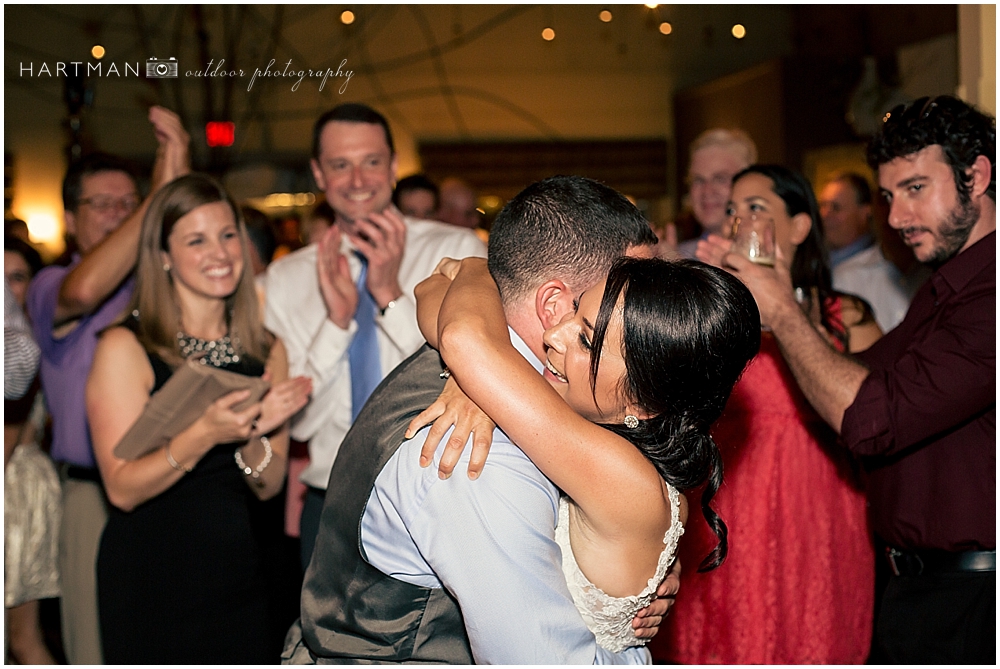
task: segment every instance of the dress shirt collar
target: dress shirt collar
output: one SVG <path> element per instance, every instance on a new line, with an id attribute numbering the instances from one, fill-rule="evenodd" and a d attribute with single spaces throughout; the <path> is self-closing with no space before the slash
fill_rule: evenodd
<path id="1" fill-rule="evenodd" d="M 866 234 L 845 246 L 839 249 L 831 249 L 829 252 L 829 258 L 831 267 L 835 267 L 842 262 L 871 246 L 874 242 L 873 236 Z"/>
<path id="2" fill-rule="evenodd" d="M 968 248 L 950 259 L 936 271 L 934 278 L 944 281 L 954 293 L 960 292 L 968 283 L 991 263 L 995 263 L 996 247 L 996 235 L 995 230 Z"/>
<path id="3" fill-rule="evenodd" d="M 509 331 L 512 344 L 515 348 L 536 370 L 539 374 L 543 373 L 543 365 L 523 340 L 513 329 L 508 326 Z"/>

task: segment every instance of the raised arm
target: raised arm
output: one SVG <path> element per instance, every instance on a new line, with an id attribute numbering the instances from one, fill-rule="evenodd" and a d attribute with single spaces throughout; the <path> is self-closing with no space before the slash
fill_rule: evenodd
<path id="1" fill-rule="evenodd" d="M 762 324 L 771 327 L 787 362 L 804 394 L 823 419 L 839 434 L 841 430 L 844 413 L 853 402 L 869 371 L 860 362 L 835 350 L 816 329 L 799 307 L 794 299 L 789 271 L 780 254 L 775 268 L 761 267 L 736 254 L 727 254 L 725 261 L 752 292 L 760 310 Z"/>
<path id="2" fill-rule="evenodd" d="M 461 266 L 442 303 L 438 321 L 439 351 L 460 386 L 510 437 L 554 483 L 576 502 L 596 531 L 605 536 L 644 537 L 662 535 L 662 529 L 669 521 L 669 505 L 662 495 L 659 474 L 631 443 L 577 415 L 511 344 L 499 295 L 483 261 L 465 260 Z"/>
<path id="3" fill-rule="evenodd" d="M 188 160 L 188 135 L 176 114 L 162 107 L 154 106 L 149 110 L 149 120 L 153 127 L 159 146 L 153 172 L 153 187 L 149 196 L 122 225 L 112 232 L 93 249 L 67 274 L 60 287 L 53 323 L 54 328 L 59 328 L 98 308 L 117 288 L 132 270 L 136 262 L 141 224 L 151 198 L 160 187 L 189 171 Z"/>

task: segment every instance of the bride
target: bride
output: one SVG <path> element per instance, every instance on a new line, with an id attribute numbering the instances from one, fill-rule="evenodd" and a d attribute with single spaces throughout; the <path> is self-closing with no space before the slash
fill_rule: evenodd
<path id="1" fill-rule="evenodd" d="M 632 616 L 647 604 L 670 565 L 687 516 L 686 500 L 678 493 L 707 484 L 701 499 L 702 512 L 719 543 L 701 565 L 701 571 L 720 566 L 727 553 L 726 526 L 708 504 L 722 483 L 721 457 L 708 429 L 721 414 L 734 384 L 760 345 L 759 314 L 750 292 L 729 273 L 697 262 L 625 258 L 614 264 L 606 280 L 578 296 L 573 313 L 545 333 L 545 373 L 541 377 L 511 345 L 498 291 L 482 259 L 444 260 L 435 274 L 417 287 L 418 321 L 428 342 L 439 350 L 457 385 L 411 423 L 407 436 L 437 418 L 420 460 L 426 464 L 440 439 L 471 399 L 502 429 L 563 492 L 556 538 L 563 550 L 563 566 L 574 601 L 601 646 L 614 652 L 643 643 L 632 630 Z M 449 450 L 465 446 L 462 438 L 449 440 Z"/>

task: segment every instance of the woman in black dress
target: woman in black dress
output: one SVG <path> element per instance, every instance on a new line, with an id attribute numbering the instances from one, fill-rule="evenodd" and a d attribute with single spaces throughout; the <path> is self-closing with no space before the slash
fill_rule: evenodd
<path id="1" fill-rule="evenodd" d="M 282 489 L 287 466 L 287 420 L 305 404 L 312 386 L 306 377 L 289 379 L 284 345 L 262 329 L 251 273 L 247 270 L 247 238 L 238 208 L 220 186 L 207 176 L 192 174 L 169 183 L 152 201 L 143 222 L 133 298 L 124 322 L 102 333 L 85 393 L 95 453 L 111 508 L 98 557 L 98 595 L 104 658 L 109 664 L 186 663 L 256 664 L 278 661 L 268 654 L 268 609 L 264 567 L 251 522 L 252 498 L 269 499 Z M 247 398 L 249 391 L 236 391 L 205 407 L 203 415 L 164 446 L 132 462 L 117 458 L 112 451 L 143 411 L 146 403 L 188 356 L 207 352 L 201 363 L 252 376 L 266 375 L 273 385 L 262 401 L 238 412 L 234 407 Z"/>

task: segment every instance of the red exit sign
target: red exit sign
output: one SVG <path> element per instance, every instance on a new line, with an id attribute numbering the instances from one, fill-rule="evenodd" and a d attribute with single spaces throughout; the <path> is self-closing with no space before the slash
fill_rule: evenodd
<path id="1" fill-rule="evenodd" d="M 207 145 L 210 147 L 228 147 L 233 145 L 235 136 L 235 123 L 230 121 L 215 121 L 206 123 L 205 132 Z"/>

